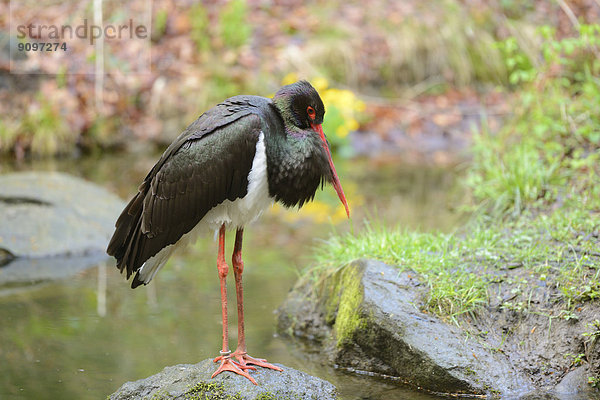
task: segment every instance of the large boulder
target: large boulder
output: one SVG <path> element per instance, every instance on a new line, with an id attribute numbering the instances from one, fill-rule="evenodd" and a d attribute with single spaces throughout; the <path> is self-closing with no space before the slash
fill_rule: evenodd
<path id="1" fill-rule="evenodd" d="M 30 283 L 50 279 L 62 278 L 82 269 L 93 266 L 107 258 L 105 250 L 114 228 L 114 222 L 125 204 L 117 196 L 94 184 L 63 173 L 33 172 L 25 172 L 0 175 L 0 286 Z"/>
<path id="2" fill-rule="evenodd" d="M 279 311 L 279 328 L 282 332 L 319 341 L 331 362 L 346 368 L 396 376 L 416 386 L 435 392 L 478 395 L 487 394 L 514 395 L 532 390 L 533 386 L 529 379 L 513 367 L 505 356 L 485 347 L 477 341 L 467 337 L 457 328 L 421 311 L 425 290 L 412 273 L 401 273 L 395 268 L 376 261 L 358 260 L 340 269 L 325 279 L 318 282 L 305 282 L 297 285 Z"/>
<path id="3" fill-rule="evenodd" d="M 219 365 L 208 359 L 196 364 L 184 364 L 167 367 L 159 373 L 150 377 L 133 382 L 127 382 L 116 392 L 109 396 L 110 400 L 174 399 L 178 400 L 189 399 L 203 399 L 210 400 L 214 399 L 251 400 L 257 399 L 268 400 L 332 400 L 337 398 L 336 390 L 334 386 L 328 382 L 293 369 L 279 364 L 275 364 L 282 368 L 283 372 L 257 367 L 256 371 L 249 372 L 259 385 L 254 385 L 246 378 L 230 372 L 224 372 L 211 379 L 211 376 Z"/>

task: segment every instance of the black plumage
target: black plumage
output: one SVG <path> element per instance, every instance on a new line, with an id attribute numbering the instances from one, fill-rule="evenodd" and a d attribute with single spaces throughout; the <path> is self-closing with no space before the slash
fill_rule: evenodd
<path id="1" fill-rule="evenodd" d="M 126 269 L 127 279 L 142 266 L 144 262 L 167 246 L 175 243 L 195 226 L 209 210 L 227 199 L 232 200 L 246 196 L 248 178 L 255 152 L 256 144 L 262 127 L 261 108 L 265 104 L 259 96 L 237 96 L 222 103 L 202 115 L 193 123 L 170 145 L 139 187 L 138 192 L 125 208 L 116 222 L 116 229 L 106 251 L 117 259 L 117 266 L 122 273 Z M 134 279 L 131 287 L 136 287 L 143 282 Z"/>
<path id="2" fill-rule="evenodd" d="M 341 187 L 334 172 L 327 143 L 321 127 L 325 110 L 322 102 L 316 91 L 305 80 L 282 88 L 272 100 L 257 96 L 236 96 L 228 99 L 204 113 L 195 121 L 169 146 L 138 188 L 138 192 L 125 208 L 116 223 L 116 229 L 106 251 L 117 259 L 117 266 L 121 272 L 126 271 L 127 278 L 138 271 L 132 282 L 133 289 L 144 282 L 138 278 L 140 269 L 146 261 L 168 246 L 174 244 L 194 228 L 211 209 L 226 200 L 232 201 L 247 196 L 248 178 L 253 162 L 260 133 L 264 134 L 269 196 L 287 207 L 300 206 L 313 199 L 317 188 L 325 182 L 332 182 L 340 195 Z M 314 115 L 309 117 L 306 110 L 314 106 Z"/>

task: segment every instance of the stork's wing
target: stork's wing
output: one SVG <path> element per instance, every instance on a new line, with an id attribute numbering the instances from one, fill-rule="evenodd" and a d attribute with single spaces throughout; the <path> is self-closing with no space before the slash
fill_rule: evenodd
<path id="1" fill-rule="evenodd" d="M 117 259 L 117 266 L 121 272 L 126 269 L 128 278 L 142 266 L 144 262 L 167 246 L 173 244 L 195 227 L 208 211 L 226 199 L 233 200 L 247 195 L 248 180 L 261 128 L 260 116 L 249 112 L 247 107 L 237 107 L 225 102 L 204 114 L 184 131 L 165 152 L 140 186 L 139 191 L 124 209 L 116 224 L 116 229 L 106 251 Z"/>

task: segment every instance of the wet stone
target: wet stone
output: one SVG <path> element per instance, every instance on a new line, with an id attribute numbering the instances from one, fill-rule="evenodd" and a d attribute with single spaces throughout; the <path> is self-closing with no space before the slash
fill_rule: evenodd
<path id="1" fill-rule="evenodd" d="M 32 172 L 23 172 L 0 175 L 0 258 L 0 286 L 9 285 L 13 286 L 51 279 L 63 278 L 108 259 L 105 250 L 114 229 L 114 224 L 124 205 L 123 201 L 102 187 L 64 173 Z"/>
<path id="2" fill-rule="evenodd" d="M 183 364 L 167 367 L 157 374 L 150 377 L 133 382 L 127 382 L 118 390 L 109 397 L 110 400 L 141 399 L 174 399 L 181 400 L 185 399 L 260 400 L 328 400 L 337 398 L 337 393 L 335 388 L 331 383 L 285 366 L 280 364 L 275 364 L 283 369 L 283 372 L 257 367 L 256 371 L 249 372 L 259 385 L 254 385 L 246 378 L 230 372 L 224 372 L 211 379 L 211 375 L 216 371 L 218 364 L 214 363 L 210 358 L 197 364 Z"/>

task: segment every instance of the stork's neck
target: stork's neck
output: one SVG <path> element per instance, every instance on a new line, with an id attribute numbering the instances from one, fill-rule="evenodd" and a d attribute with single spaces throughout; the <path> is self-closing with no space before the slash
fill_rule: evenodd
<path id="1" fill-rule="evenodd" d="M 271 132 L 265 137 L 266 145 L 268 179 L 270 196 L 288 207 L 297 206 L 301 207 L 305 202 L 312 200 L 318 187 L 322 182 L 331 180 L 331 173 L 325 152 L 318 136 L 310 130 L 303 130 L 288 121 L 294 117 L 279 113 L 283 123 L 276 132 Z"/>
<path id="2" fill-rule="evenodd" d="M 279 115 L 283 120 L 286 127 L 293 127 L 298 124 L 297 118 L 292 111 L 291 97 L 285 95 L 281 95 L 278 93 L 272 100 L 276 110 Z"/>

